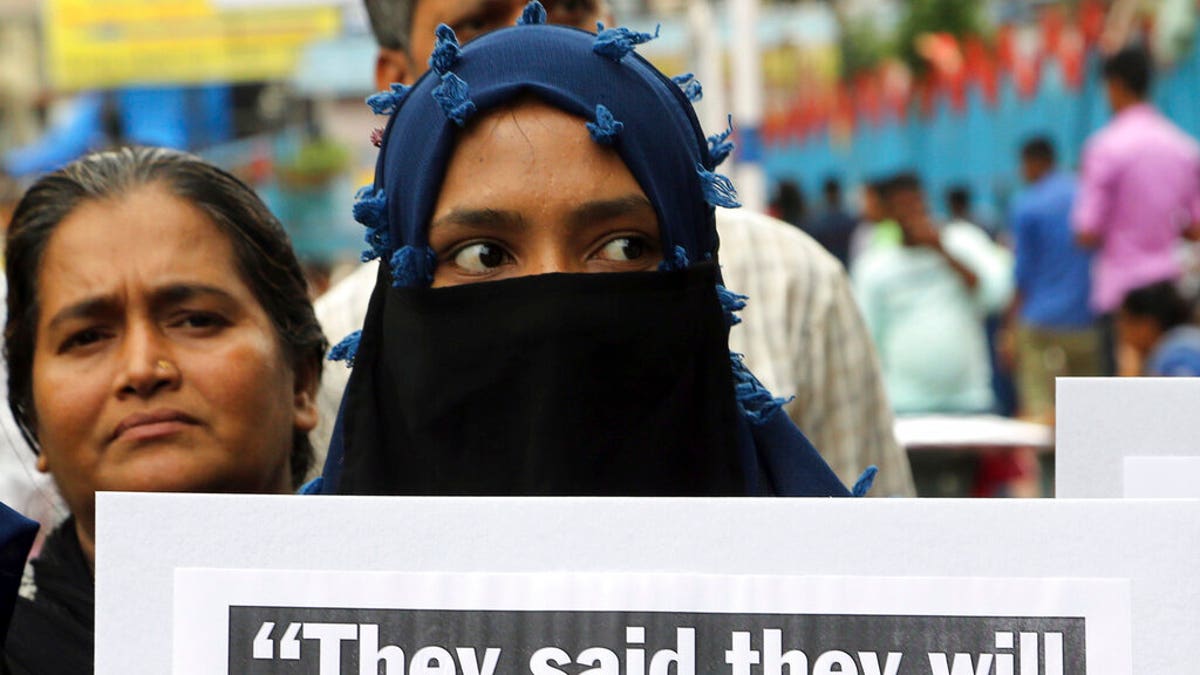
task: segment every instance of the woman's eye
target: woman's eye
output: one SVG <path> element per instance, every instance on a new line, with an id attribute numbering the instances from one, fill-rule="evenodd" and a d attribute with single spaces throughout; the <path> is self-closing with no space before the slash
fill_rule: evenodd
<path id="1" fill-rule="evenodd" d="M 480 34 L 500 26 L 495 25 L 495 21 L 486 15 L 481 14 L 474 16 L 469 16 L 455 22 L 452 27 L 460 43 L 465 43 L 476 37 Z"/>
<path id="2" fill-rule="evenodd" d="M 98 342 L 104 338 L 104 334 L 99 329 L 84 329 L 71 334 L 64 342 L 59 351 L 66 351 L 87 346 Z"/>
<path id="3" fill-rule="evenodd" d="M 177 321 L 177 325 L 181 327 L 195 329 L 209 329 L 228 325 L 228 321 L 219 315 L 205 312 L 193 312 L 182 315 Z"/>
<path id="4" fill-rule="evenodd" d="M 482 242 L 468 245 L 458 250 L 454 255 L 452 261 L 455 266 L 469 273 L 485 273 L 508 262 L 509 256 L 502 248 L 494 244 Z"/>
<path id="5" fill-rule="evenodd" d="M 622 262 L 637 260 L 641 258 L 646 254 L 647 242 L 641 238 L 633 237 L 619 237 L 605 244 L 599 253 L 599 257 L 608 260 Z"/>

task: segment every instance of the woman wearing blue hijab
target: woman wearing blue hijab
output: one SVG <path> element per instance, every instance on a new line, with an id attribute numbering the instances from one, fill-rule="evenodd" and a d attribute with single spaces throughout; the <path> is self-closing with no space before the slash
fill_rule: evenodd
<path id="1" fill-rule="evenodd" d="M 666 78 L 631 49 L 652 36 L 616 28 L 594 34 L 544 23 L 542 6 L 532 2 L 518 26 L 488 34 L 462 47 L 444 25 L 427 74 L 409 89 L 398 85 L 368 101 L 377 112 L 391 116 L 382 134 L 374 184 L 361 193 L 354 215 L 368 227 L 366 258 L 380 258 L 380 272 L 363 327 L 332 352 L 354 364 L 323 476 L 309 491 L 352 494 L 474 495 L 752 495 L 845 496 L 848 492 L 771 396 L 728 350 L 728 332 L 744 299 L 720 285 L 713 206 L 735 206 L 732 185 L 714 170 L 732 148 L 726 133 L 705 139 L 689 99 L 700 93 L 694 80 Z"/>

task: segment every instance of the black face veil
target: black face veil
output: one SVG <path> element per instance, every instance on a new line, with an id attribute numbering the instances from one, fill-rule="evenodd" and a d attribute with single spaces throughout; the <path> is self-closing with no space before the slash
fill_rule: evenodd
<path id="1" fill-rule="evenodd" d="M 518 495 L 736 495 L 746 493 L 735 435 L 737 416 L 727 352 L 727 329 L 714 290 L 715 270 L 711 264 L 675 272 L 618 274 L 554 274 L 442 289 L 395 289 L 382 285 L 368 315 L 384 329 L 364 334 L 357 357 L 375 366 L 354 371 L 345 400 L 342 434 L 347 451 L 339 492 L 363 494 Z"/>

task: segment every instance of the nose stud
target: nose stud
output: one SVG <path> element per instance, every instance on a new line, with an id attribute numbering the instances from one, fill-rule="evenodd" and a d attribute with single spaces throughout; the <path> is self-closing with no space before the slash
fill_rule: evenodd
<path id="1" fill-rule="evenodd" d="M 174 365 L 167 360 L 163 359 L 156 360 L 155 369 L 166 374 L 171 374 L 175 369 Z"/>

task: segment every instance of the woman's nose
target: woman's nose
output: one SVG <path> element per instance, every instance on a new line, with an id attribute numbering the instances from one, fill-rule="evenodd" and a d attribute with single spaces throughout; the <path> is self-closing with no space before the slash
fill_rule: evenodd
<path id="1" fill-rule="evenodd" d="M 179 384 L 181 373 L 179 365 L 176 363 L 164 338 L 156 329 L 139 327 L 129 330 L 125 339 L 122 352 L 122 365 L 117 384 L 118 396 L 149 397 L 162 390 L 173 388 Z"/>
<path id="2" fill-rule="evenodd" d="M 586 271 L 582 263 L 569 253 L 563 246 L 551 245 L 546 245 L 539 248 L 528 260 L 522 271 L 522 275 L 533 275 L 555 273 L 572 273 Z"/>

